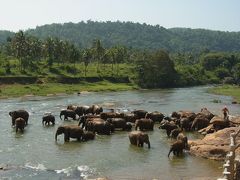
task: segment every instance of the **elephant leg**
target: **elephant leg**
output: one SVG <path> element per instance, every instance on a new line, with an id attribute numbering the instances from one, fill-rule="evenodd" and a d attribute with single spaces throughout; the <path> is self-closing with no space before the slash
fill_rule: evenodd
<path id="1" fill-rule="evenodd" d="M 140 144 L 138 137 L 137 140 L 137 144 L 136 144 L 139 148 L 139 142 Z"/>
<path id="2" fill-rule="evenodd" d="M 64 134 L 64 141 L 67 142 L 70 140 L 69 136 L 66 134 Z"/>
<path id="3" fill-rule="evenodd" d="M 171 131 L 170 130 L 167 130 L 167 135 L 169 138 Z"/>

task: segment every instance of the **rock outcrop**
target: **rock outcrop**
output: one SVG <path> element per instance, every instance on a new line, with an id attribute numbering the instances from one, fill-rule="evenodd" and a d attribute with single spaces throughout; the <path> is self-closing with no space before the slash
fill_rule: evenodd
<path id="1" fill-rule="evenodd" d="M 206 135 L 203 139 L 199 140 L 195 140 L 189 141 L 190 149 L 190 154 L 197 156 L 206 158 L 210 159 L 219 160 L 224 160 L 224 159 L 226 155 L 229 150 L 230 138 L 230 134 L 239 130 L 239 127 L 229 127 L 231 128 L 226 128 L 218 131 L 214 133 Z M 240 144 L 240 134 L 236 139 L 236 144 Z M 236 155 L 240 155 L 240 148 L 238 148 L 236 152 Z"/>

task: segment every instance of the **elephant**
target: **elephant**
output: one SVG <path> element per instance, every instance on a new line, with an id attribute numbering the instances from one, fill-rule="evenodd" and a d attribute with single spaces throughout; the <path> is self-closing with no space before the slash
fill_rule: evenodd
<path id="1" fill-rule="evenodd" d="M 78 116 L 81 116 L 86 114 L 91 113 L 90 108 L 89 106 L 80 106 L 70 105 L 66 108 L 69 110 L 73 110 Z"/>
<path id="2" fill-rule="evenodd" d="M 187 118 L 191 121 L 192 121 L 196 118 L 196 114 L 194 112 L 188 111 L 179 111 L 179 112 L 181 116 L 180 118 Z"/>
<path id="3" fill-rule="evenodd" d="M 226 119 L 223 118 L 218 116 L 214 116 L 211 120 L 210 123 L 213 127 L 215 131 L 217 131 L 223 129 L 227 127 L 230 127 L 230 122 L 228 118 Z"/>
<path id="4" fill-rule="evenodd" d="M 25 120 L 22 118 L 20 117 L 15 120 L 16 134 L 18 131 L 18 129 L 21 130 L 22 134 L 23 133 L 25 125 Z"/>
<path id="5" fill-rule="evenodd" d="M 131 112 L 136 116 L 137 119 L 145 118 L 147 113 L 149 113 L 147 111 L 143 110 L 135 110 Z"/>
<path id="6" fill-rule="evenodd" d="M 100 117 L 105 120 L 107 120 L 109 118 L 123 118 L 123 114 L 122 114 L 115 112 L 102 112 L 101 114 L 100 112 Z"/>
<path id="7" fill-rule="evenodd" d="M 191 130 L 192 122 L 190 119 L 191 118 L 184 117 L 186 118 L 181 118 L 180 121 L 180 127 L 186 131 L 190 131 Z"/>
<path id="8" fill-rule="evenodd" d="M 143 145 L 144 143 L 148 144 L 148 148 L 150 148 L 150 143 L 148 134 L 141 131 L 133 131 L 129 133 L 129 137 L 130 143 L 139 147 L 143 147 Z"/>
<path id="9" fill-rule="evenodd" d="M 60 118 L 62 121 L 62 116 L 64 116 L 64 120 L 68 120 L 68 117 L 73 118 L 71 119 L 76 120 L 76 115 L 75 111 L 68 109 L 66 110 L 61 110 L 60 114 Z"/>
<path id="10" fill-rule="evenodd" d="M 64 134 L 64 141 L 67 142 L 71 139 L 69 138 L 75 138 L 79 141 L 81 141 L 83 133 L 83 129 L 76 125 L 66 125 L 64 126 L 59 126 L 56 132 L 55 137 L 55 141 L 57 141 L 57 136 L 61 134 Z"/>
<path id="11" fill-rule="evenodd" d="M 161 122 L 163 120 L 164 116 L 163 114 L 157 111 L 153 111 L 155 112 L 147 113 L 145 117 L 146 118 L 152 119 L 154 122 Z"/>
<path id="12" fill-rule="evenodd" d="M 99 113 L 103 112 L 103 108 L 97 105 L 93 105 L 89 107 L 90 106 L 78 106 L 70 105 L 66 108 L 74 111 L 75 111 L 75 113 L 79 116 L 85 115 L 88 114 L 101 114 Z"/>
<path id="13" fill-rule="evenodd" d="M 13 111 L 9 112 L 9 114 L 12 118 L 12 126 L 16 125 L 15 124 L 15 120 L 20 117 L 21 119 L 22 117 L 25 121 L 25 125 L 28 125 L 29 113 L 25 110 L 16 110 L 18 111 Z"/>
<path id="14" fill-rule="evenodd" d="M 84 115 L 80 117 L 80 120 L 78 124 L 79 127 L 82 123 L 82 128 L 84 128 L 87 122 L 91 119 L 95 119 L 96 118 L 100 119 L 100 115 L 96 115 L 86 114 L 88 115 Z"/>
<path id="15" fill-rule="evenodd" d="M 186 136 L 181 132 L 180 132 L 177 137 L 177 140 L 182 140 L 184 143 L 184 149 L 187 149 L 185 150 L 189 149 L 188 142 L 188 140 L 187 136 Z"/>
<path id="16" fill-rule="evenodd" d="M 42 124 L 45 125 L 50 125 L 50 121 L 52 125 L 55 125 L 55 117 L 51 114 L 45 114 L 42 118 Z"/>
<path id="17" fill-rule="evenodd" d="M 193 130 L 197 129 L 198 130 L 202 129 L 208 126 L 210 121 L 209 120 L 205 115 L 199 114 L 194 120 L 192 124 L 191 129 Z"/>
<path id="18" fill-rule="evenodd" d="M 206 108 L 202 108 L 200 113 L 198 114 L 201 114 L 205 116 L 208 120 L 210 120 L 215 116 Z"/>
<path id="19" fill-rule="evenodd" d="M 180 152 L 182 155 L 183 150 L 185 147 L 185 142 L 181 140 L 178 140 L 176 141 L 171 145 L 168 155 L 169 158 L 170 153 L 173 152 L 173 154 L 179 156 Z"/>
<path id="20" fill-rule="evenodd" d="M 178 135 L 180 135 L 178 134 L 182 132 L 182 129 L 176 128 L 177 129 L 173 129 L 170 133 L 170 137 L 173 138 L 177 138 Z"/>
<path id="21" fill-rule="evenodd" d="M 153 130 L 154 126 L 154 121 L 150 119 L 143 118 L 141 119 L 137 119 L 135 123 L 135 130 L 139 129 L 138 128 L 138 126 L 141 131 L 144 130 Z"/>
<path id="22" fill-rule="evenodd" d="M 120 128 L 124 131 L 126 128 L 126 123 L 125 119 L 121 118 L 109 118 L 108 117 L 107 122 L 111 123 L 114 127 L 116 129 L 120 129 Z"/>
<path id="23" fill-rule="evenodd" d="M 178 127 L 172 120 L 171 122 L 167 121 L 162 121 L 159 127 L 159 129 L 165 129 L 168 137 L 170 136 L 171 131 L 178 128 Z"/>
<path id="24" fill-rule="evenodd" d="M 126 122 L 125 130 L 130 131 L 131 131 L 132 127 L 132 124 L 130 122 Z"/>
<path id="25" fill-rule="evenodd" d="M 174 118 L 179 119 L 181 117 L 181 113 L 180 115 L 179 113 L 174 111 L 173 113 L 172 111 L 171 117 Z"/>
<path id="26" fill-rule="evenodd" d="M 125 119 L 127 123 L 128 122 L 135 123 L 135 122 L 137 119 L 136 115 L 132 113 L 122 113 L 121 112 L 120 117 Z"/>
<path id="27" fill-rule="evenodd" d="M 177 137 L 177 141 L 176 141 L 172 144 L 168 154 L 168 158 L 171 152 L 173 152 L 173 154 L 179 156 L 179 154 L 183 152 L 183 149 L 189 149 L 188 144 L 188 139 L 183 133 L 179 133 L 179 135 Z"/>
<path id="28" fill-rule="evenodd" d="M 103 108 L 97 105 L 92 105 L 89 109 L 90 113 L 95 114 L 101 114 L 99 113 L 103 112 Z"/>
<path id="29" fill-rule="evenodd" d="M 82 139 L 83 141 L 94 140 L 95 138 L 95 133 L 94 133 L 90 131 L 86 131 L 88 132 L 83 132 Z"/>
<path id="30" fill-rule="evenodd" d="M 95 120 L 89 121 L 86 125 L 86 130 L 95 132 L 99 134 L 110 135 L 112 131 L 113 133 L 114 129 L 114 126 L 110 123 L 106 121 L 102 120 L 102 122 L 99 118 L 99 120 Z"/>

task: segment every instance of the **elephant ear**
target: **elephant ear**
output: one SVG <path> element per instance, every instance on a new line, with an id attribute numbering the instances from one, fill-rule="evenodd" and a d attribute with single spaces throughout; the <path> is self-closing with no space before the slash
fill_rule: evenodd
<path id="1" fill-rule="evenodd" d="M 9 114 L 12 118 L 12 112 L 13 114 L 12 110 L 10 113 L 9 111 Z"/>

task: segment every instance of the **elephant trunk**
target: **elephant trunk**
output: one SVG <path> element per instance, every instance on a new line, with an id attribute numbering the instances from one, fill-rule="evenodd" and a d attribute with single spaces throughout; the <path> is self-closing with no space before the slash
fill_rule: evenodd
<path id="1" fill-rule="evenodd" d="M 148 141 L 148 148 L 150 148 L 150 141 Z"/>
<path id="2" fill-rule="evenodd" d="M 55 137 L 55 141 L 57 141 L 57 139 L 58 133 L 56 131 Z"/>
<path id="3" fill-rule="evenodd" d="M 168 156 L 169 158 L 171 151 L 172 153 L 172 147 L 169 151 Z"/>
<path id="4" fill-rule="evenodd" d="M 63 119 L 61 118 L 63 114 L 62 113 L 61 111 L 60 116 L 61 121 Z"/>

